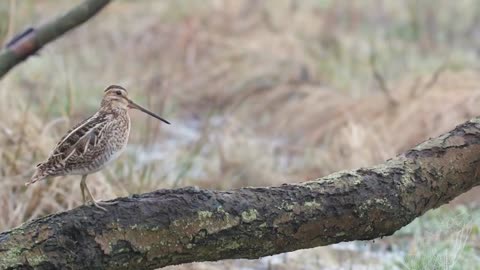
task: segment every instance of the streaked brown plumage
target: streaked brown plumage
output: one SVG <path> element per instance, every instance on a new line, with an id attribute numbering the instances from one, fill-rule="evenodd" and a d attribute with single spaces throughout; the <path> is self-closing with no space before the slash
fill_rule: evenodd
<path id="1" fill-rule="evenodd" d="M 130 130 L 130 118 L 128 114 L 128 109 L 138 109 L 168 124 L 169 122 L 145 109 L 136 104 L 127 97 L 127 92 L 122 86 L 112 85 L 105 89 L 105 93 L 99 110 L 95 114 L 81 122 L 68 131 L 66 135 L 62 137 L 46 161 L 38 164 L 35 172 L 31 179 L 26 185 L 51 177 L 67 175 L 82 175 L 82 179 L 80 185 L 84 204 L 86 202 L 85 195 L 85 189 L 94 206 L 105 210 L 94 199 L 85 183 L 87 175 L 98 171 L 105 167 L 109 162 L 117 158 L 125 148 L 127 143 Z"/>

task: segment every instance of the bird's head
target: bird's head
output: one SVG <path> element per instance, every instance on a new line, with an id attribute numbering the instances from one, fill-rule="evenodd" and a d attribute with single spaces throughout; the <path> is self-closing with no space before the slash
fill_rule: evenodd
<path id="1" fill-rule="evenodd" d="M 131 109 L 136 109 L 141 111 L 168 124 L 170 124 L 168 121 L 157 115 L 142 107 L 134 102 L 128 98 L 128 93 L 126 89 L 120 86 L 116 85 L 109 85 L 104 91 L 105 93 L 101 103 L 101 108 L 124 109 L 124 110 Z"/>

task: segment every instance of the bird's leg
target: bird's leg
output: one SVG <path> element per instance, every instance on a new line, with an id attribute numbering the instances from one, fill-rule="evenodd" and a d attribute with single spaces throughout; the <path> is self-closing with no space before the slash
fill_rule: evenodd
<path id="1" fill-rule="evenodd" d="M 83 204 L 87 203 L 86 202 L 85 194 L 85 190 L 86 182 L 85 182 L 87 175 L 82 175 L 82 179 L 81 180 L 80 185 L 82 196 Z"/>
<path id="2" fill-rule="evenodd" d="M 86 178 L 87 175 L 83 175 L 82 177 L 81 186 L 83 182 L 82 195 L 83 193 L 83 187 L 87 192 L 88 196 L 89 196 L 91 201 L 94 206 L 102 210 L 107 211 L 106 208 L 103 207 L 99 205 L 93 197 L 92 194 L 89 189 L 85 182 Z"/>

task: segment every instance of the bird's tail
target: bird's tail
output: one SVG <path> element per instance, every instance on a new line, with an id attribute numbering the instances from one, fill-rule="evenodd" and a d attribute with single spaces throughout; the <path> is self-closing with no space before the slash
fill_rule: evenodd
<path id="1" fill-rule="evenodd" d="M 26 182 L 24 186 L 28 186 L 36 182 L 44 179 L 48 177 L 49 175 L 45 167 L 46 167 L 44 163 L 39 163 L 37 166 L 36 170 L 30 180 L 31 181 Z"/>

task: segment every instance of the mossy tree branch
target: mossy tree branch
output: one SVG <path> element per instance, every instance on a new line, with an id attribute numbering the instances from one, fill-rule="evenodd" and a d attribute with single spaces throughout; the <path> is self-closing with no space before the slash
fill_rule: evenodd
<path id="1" fill-rule="evenodd" d="M 340 172 L 309 182 L 262 188 L 245 188 L 228 191 L 215 191 L 190 188 L 157 191 L 115 200 L 118 204 L 108 207 L 108 212 L 85 206 L 32 221 L 12 230 L 0 234 L 0 268 L 5 269 L 111 269 L 154 269 L 163 266 L 198 261 L 211 261 L 235 258 L 255 258 L 299 249 L 308 248 L 346 241 L 371 239 L 390 235 L 430 209 L 438 207 L 479 184 L 480 138 L 480 118 L 475 118 L 436 138 L 428 140 L 405 153 L 374 167 Z"/>
<path id="2" fill-rule="evenodd" d="M 4 76 L 9 70 L 41 49 L 43 46 L 61 36 L 70 30 L 90 19 L 92 17 L 110 2 L 110 0 L 86 0 L 65 14 L 37 28 L 31 28 L 14 38 L 0 53 L 0 78 Z"/>

